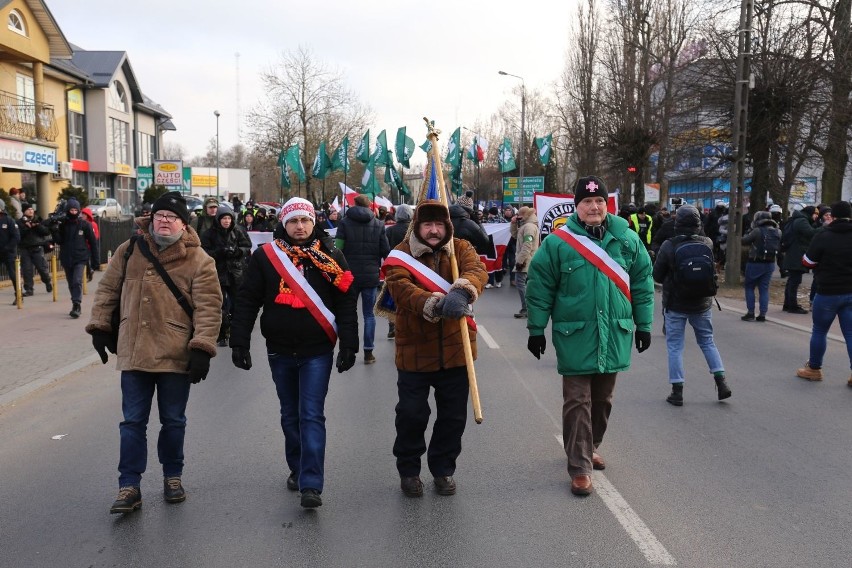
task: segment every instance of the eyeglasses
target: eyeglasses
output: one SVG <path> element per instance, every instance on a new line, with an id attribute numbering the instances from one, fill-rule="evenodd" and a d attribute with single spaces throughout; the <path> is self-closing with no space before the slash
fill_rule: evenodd
<path id="1" fill-rule="evenodd" d="M 153 215 L 153 219 L 159 221 L 163 222 L 172 223 L 176 222 L 180 217 L 176 215 L 163 213 L 162 212 L 158 212 Z"/>

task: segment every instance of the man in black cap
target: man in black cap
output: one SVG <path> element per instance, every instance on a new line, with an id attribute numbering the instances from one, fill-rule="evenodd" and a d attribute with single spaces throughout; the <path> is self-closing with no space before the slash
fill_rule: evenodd
<path id="1" fill-rule="evenodd" d="M 81 315 L 82 289 L 82 282 L 86 268 L 92 258 L 98 259 L 98 242 L 91 224 L 80 216 L 81 205 L 76 199 L 72 198 L 66 202 L 65 208 L 66 216 L 59 223 L 53 232 L 54 242 L 60 245 L 59 254 L 59 259 L 65 273 L 72 301 L 72 309 L 69 314 L 74 320 Z"/>
<path id="2" fill-rule="evenodd" d="M 137 219 L 143 234 L 119 246 L 100 282 L 95 295 L 91 318 L 86 328 L 104 364 L 108 361 L 108 351 L 117 355 L 117 367 L 121 374 L 123 420 L 120 425 L 119 493 L 109 513 L 130 513 L 141 506 L 140 482 L 147 463 L 147 426 L 153 397 L 156 390 L 161 428 L 158 441 L 158 455 L 163 468 L 165 501 L 169 503 L 180 503 L 187 498 L 181 480 L 184 463 L 185 412 L 191 384 L 206 379 L 212 357 L 216 355 L 216 342 L 220 326 L 222 297 L 214 260 L 203 250 L 197 234 L 188 224 L 189 216 L 185 199 L 177 192 L 169 192 L 154 201 L 151 219 Z M 183 297 L 181 303 L 146 256 L 145 250 L 160 263 Z M 112 313 L 119 306 L 121 326 L 116 339 L 112 327 Z M 130 245 L 134 247 L 126 258 L 125 253 Z"/>
<path id="3" fill-rule="evenodd" d="M 547 347 L 544 332 L 551 319 L 558 371 L 562 378 L 563 406 L 563 437 L 572 494 L 587 495 L 592 492 L 591 469 L 605 469 L 604 459 L 595 452 L 602 440 L 608 424 L 617 372 L 628 370 L 631 360 L 631 344 L 633 339 L 640 354 L 650 346 L 654 299 L 651 261 L 637 233 L 630 230 L 626 219 L 607 213 L 607 191 L 603 181 L 595 176 L 578 179 L 575 191 L 575 210 L 564 226 L 553 232 L 542 242 L 529 267 L 526 294 L 527 308 L 528 348 L 538 360 Z"/>
<path id="4" fill-rule="evenodd" d="M 36 213 L 32 205 L 25 202 L 21 204 L 23 216 L 18 221 L 21 238 L 20 249 L 22 281 L 23 279 L 24 296 L 32 296 L 34 292 L 34 270 L 37 271 L 48 293 L 52 292 L 52 285 L 49 271 L 44 256 L 44 245 L 49 243 L 50 229 Z"/>

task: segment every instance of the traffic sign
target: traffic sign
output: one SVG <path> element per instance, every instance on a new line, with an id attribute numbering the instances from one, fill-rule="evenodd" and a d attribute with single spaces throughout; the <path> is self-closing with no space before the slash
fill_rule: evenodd
<path id="1" fill-rule="evenodd" d="M 525 176 L 524 178 L 514 177 L 507 177 L 503 178 L 503 188 L 504 202 L 519 202 L 521 193 L 523 190 L 523 202 L 532 202 L 534 193 L 544 191 L 544 176 Z"/>

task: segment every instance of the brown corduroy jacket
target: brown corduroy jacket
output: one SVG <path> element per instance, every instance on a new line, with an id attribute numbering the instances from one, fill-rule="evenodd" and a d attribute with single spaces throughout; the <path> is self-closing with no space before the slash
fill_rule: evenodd
<path id="1" fill-rule="evenodd" d="M 414 372 L 430 372 L 464 366 L 465 359 L 459 321 L 439 319 L 433 323 L 423 316 L 427 302 L 435 303 L 435 296 L 418 284 L 410 272 L 404 268 L 393 266 L 386 269 L 385 278 L 387 286 L 396 306 L 395 324 L 396 365 L 399 370 Z M 473 246 L 465 240 L 453 239 L 460 278 L 453 283 L 449 253 L 449 244 L 436 251 L 423 244 L 412 234 L 409 239 L 399 244 L 396 248 L 409 254 L 425 265 L 439 274 L 455 288 L 461 288 L 468 292 L 472 304 L 477 299 L 488 279 L 488 274 Z M 476 359 L 476 333 L 469 328 L 473 359 Z"/>
<path id="2" fill-rule="evenodd" d="M 197 233 L 188 225 L 176 243 L 159 252 L 149 232 L 150 221 L 146 220 L 141 225 L 144 238 L 153 254 L 160 262 L 176 285 L 194 308 L 192 322 L 153 266 L 136 246 L 127 262 L 124 283 L 120 291 L 121 272 L 125 270 L 124 253 L 129 244 L 129 240 L 118 247 L 101 280 L 95 294 L 90 322 L 86 326 L 86 332 L 111 330 L 111 315 L 120 295 L 121 315 L 117 349 L 117 369 L 122 370 L 186 373 L 191 349 L 199 349 L 215 357 L 217 339 L 221 321 L 222 296 L 214 260 L 202 249 Z"/>

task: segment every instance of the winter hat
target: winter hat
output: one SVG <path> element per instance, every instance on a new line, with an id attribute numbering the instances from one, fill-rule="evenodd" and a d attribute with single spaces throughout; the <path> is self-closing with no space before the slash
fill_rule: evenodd
<path id="1" fill-rule="evenodd" d="M 472 210 L 474 205 L 473 200 L 473 191 L 466 191 L 464 196 L 459 197 L 457 200 L 457 204 L 461 206 Z"/>
<path id="2" fill-rule="evenodd" d="M 810 205 L 805 207 L 801 210 L 803 214 L 809 218 L 814 214 L 817 210 L 815 206 Z"/>
<path id="3" fill-rule="evenodd" d="M 848 219 L 852 218 L 852 205 L 847 201 L 839 201 L 831 205 L 831 214 L 832 218 L 837 219 Z"/>
<path id="4" fill-rule="evenodd" d="M 590 197 L 601 197 L 606 200 L 608 197 L 607 189 L 603 181 L 599 178 L 595 176 L 589 176 L 578 179 L 575 187 L 574 198 L 575 204 L 579 204 L 584 199 Z"/>
<path id="5" fill-rule="evenodd" d="M 419 235 L 420 223 L 442 221 L 446 229 L 446 237 L 437 248 L 443 246 L 452 239 L 453 233 L 453 226 L 451 222 L 448 208 L 440 201 L 432 200 L 425 200 L 419 204 L 415 210 L 412 230 L 417 240 L 423 242 Z"/>
<path id="6" fill-rule="evenodd" d="M 26 202 L 22 202 L 21 205 L 21 212 L 23 213 L 30 209 L 34 207 L 30 204 Z"/>
<path id="7" fill-rule="evenodd" d="M 694 228 L 700 226 L 700 216 L 698 210 L 694 207 L 690 205 L 683 205 L 677 209 L 675 219 L 675 228 L 686 227 L 690 227 Z"/>
<path id="8" fill-rule="evenodd" d="M 406 204 L 402 204 L 397 207 L 395 215 L 395 221 L 400 222 L 411 221 L 413 212 L 412 206 Z"/>
<path id="9" fill-rule="evenodd" d="M 235 221 L 235 216 L 234 211 L 230 208 L 221 204 L 217 209 L 216 218 L 217 223 L 222 217 L 227 215 L 231 217 L 232 223 Z"/>
<path id="10" fill-rule="evenodd" d="M 757 211 L 759 212 L 755 213 L 754 219 L 754 223 L 765 220 L 771 220 L 771 213 L 767 211 Z"/>
<path id="11" fill-rule="evenodd" d="M 535 208 L 527 206 L 522 206 L 518 211 L 518 215 L 525 220 L 536 213 Z"/>
<path id="12" fill-rule="evenodd" d="M 305 216 L 311 218 L 312 222 L 316 224 L 316 213 L 313 204 L 304 198 L 294 197 L 289 199 L 282 208 L 279 217 L 282 223 L 286 224 L 289 219 L 299 216 Z"/>
<path id="13" fill-rule="evenodd" d="M 189 224 L 189 213 L 186 201 L 182 194 L 176 191 L 172 191 L 164 194 L 155 201 L 152 206 L 152 216 L 161 210 L 171 211 L 177 215 L 185 224 Z"/>
<path id="14" fill-rule="evenodd" d="M 782 213 L 782 210 L 781 206 L 777 204 L 773 204 L 769 209 L 770 214 L 773 213 Z"/>
<path id="15" fill-rule="evenodd" d="M 76 209 L 80 212 L 80 203 L 74 198 L 69 198 L 66 203 L 65 209 L 66 213 L 72 209 Z"/>

